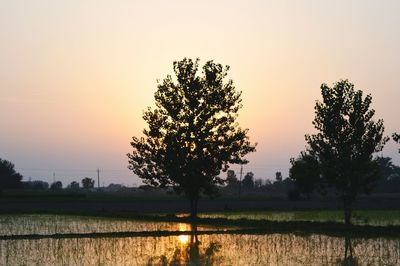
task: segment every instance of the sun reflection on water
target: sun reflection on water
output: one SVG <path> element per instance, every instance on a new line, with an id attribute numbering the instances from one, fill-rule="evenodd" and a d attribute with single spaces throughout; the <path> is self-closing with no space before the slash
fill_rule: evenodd
<path id="1" fill-rule="evenodd" d="M 190 224 L 180 223 L 178 225 L 178 230 L 181 231 L 191 231 L 191 227 Z M 178 236 L 179 242 L 183 245 L 184 245 L 188 244 L 189 240 L 189 235 L 180 235 Z"/>
<path id="2" fill-rule="evenodd" d="M 179 238 L 180 243 L 185 245 L 187 244 L 189 240 L 189 236 L 187 235 L 180 235 Z"/>

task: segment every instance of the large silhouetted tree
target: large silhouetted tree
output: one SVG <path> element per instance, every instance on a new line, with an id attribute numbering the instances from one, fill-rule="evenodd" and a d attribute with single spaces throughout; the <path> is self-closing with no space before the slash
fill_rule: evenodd
<path id="1" fill-rule="evenodd" d="M 307 199 L 309 199 L 313 191 L 321 184 L 320 169 L 319 163 L 317 158 L 308 152 L 301 152 L 300 156 L 296 159 L 292 158 L 290 161 L 291 165 L 292 165 L 289 171 L 289 177 L 293 180 L 295 185 L 299 192 L 305 195 Z"/>
<path id="2" fill-rule="evenodd" d="M 372 157 L 374 153 L 382 150 L 388 138 L 383 136 L 384 132 L 383 120 L 373 121 L 375 111 L 370 108 L 372 97 L 368 95 L 364 97 L 362 90 L 355 90 L 353 85 L 347 80 L 342 80 L 330 87 L 325 84 L 321 84 L 322 102 L 318 101 L 315 107 L 315 117 L 313 124 L 318 133 L 311 135 L 306 135 L 306 141 L 308 142 L 310 150 L 317 156 L 321 166 L 321 172 L 323 177 L 327 183 L 335 187 L 341 198 L 344 204 L 345 224 L 351 224 L 352 204 L 358 194 L 364 192 L 369 192 L 377 183 L 379 176 L 379 168 Z"/>
<path id="3" fill-rule="evenodd" d="M 198 75 L 198 60 L 185 59 L 173 63 L 176 81 L 169 75 L 159 85 L 155 95 L 156 109 L 148 108 L 143 117 L 149 127 L 143 131 L 145 136 L 140 138 L 134 137 L 131 143 L 133 151 L 127 154 L 129 158 L 129 168 L 147 184 L 160 187 L 172 186 L 177 193 L 183 193 L 190 199 L 192 216 L 196 217 L 198 201 L 200 194 L 213 195 L 217 190 L 216 185 L 221 184 L 225 181 L 219 177 L 220 171 L 226 171 L 230 164 L 248 163 L 243 157 L 249 153 L 255 151 L 255 145 L 251 144 L 247 135 L 248 129 L 241 129 L 236 122 L 241 105 L 241 92 L 235 90 L 232 80 L 225 80 L 229 67 L 209 61 L 202 67 L 202 74 Z"/>
<path id="4" fill-rule="evenodd" d="M 4 189 L 12 189 L 19 188 L 21 184 L 22 176 L 22 175 L 15 171 L 14 167 L 15 167 L 13 163 L 11 162 L 0 158 L 0 191 Z"/>

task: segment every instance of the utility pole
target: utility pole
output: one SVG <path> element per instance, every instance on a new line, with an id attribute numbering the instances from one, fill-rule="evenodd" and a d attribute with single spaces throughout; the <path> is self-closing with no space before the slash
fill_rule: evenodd
<path id="1" fill-rule="evenodd" d="M 55 172 L 53 172 L 53 185 L 55 182 Z"/>
<path id="2" fill-rule="evenodd" d="M 239 199 L 241 196 L 241 191 L 242 181 L 242 177 L 243 167 L 241 163 L 240 175 L 239 184 Z"/>
<path id="3" fill-rule="evenodd" d="M 98 183 L 98 190 L 100 190 L 100 171 L 98 167 L 97 171 Z"/>

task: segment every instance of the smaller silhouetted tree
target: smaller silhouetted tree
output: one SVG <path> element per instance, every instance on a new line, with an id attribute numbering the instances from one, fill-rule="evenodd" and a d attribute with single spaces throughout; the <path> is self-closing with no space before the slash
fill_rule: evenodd
<path id="1" fill-rule="evenodd" d="M 321 184 L 320 171 L 319 163 L 317 158 L 309 153 L 305 152 L 301 152 L 300 156 L 296 159 L 292 158 L 290 161 L 291 165 L 292 165 L 289 171 L 289 176 L 291 180 L 293 180 L 295 185 L 297 189 L 301 194 L 305 195 L 307 199 L 309 199 L 313 191 Z"/>
<path id="2" fill-rule="evenodd" d="M 75 190 L 76 190 L 80 188 L 80 184 L 78 183 L 79 182 L 73 181 L 69 184 L 68 188 Z"/>
<path id="3" fill-rule="evenodd" d="M 275 192 L 282 193 L 285 191 L 285 187 L 283 183 L 283 177 L 281 172 L 279 171 L 278 170 L 275 174 L 275 181 L 272 182 L 272 187 Z"/>
<path id="4" fill-rule="evenodd" d="M 52 183 L 50 187 L 51 190 L 61 190 L 62 188 L 62 182 L 60 181 L 55 181 L 57 182 Z"/>
<path id="5" fill-rule="evenodd" d="M 388 157 L 382 157 L 380 156 L 374 159 L 374 160 L 378 165 L 382 177 L 379 181 L 378 185 L 376 189 L 376 192 L 383 193 L 399 193 L 400 191 L 400 167 L 392 163 L 392 159 Z"/>
<path id="6" fill-rule="evenodd" d="M 85 189 L 90 189 L 94 188 L 94 183 L 96 182 L 92 179 L 88 177 L 86 177 L 82 179 L 81 184 L 82 182 L 82 187 Z"/>
<path id="7" fill-rule="evenodd" d="M 21 185 L 22 175 L 15 171 L 14 166 L 15 165 L 11 162 L 0 158 L 0 191 L 3 189 L 12 189 L 19 188 Z"/>
<path id="8" fill-rule="evenodd" d="M 239 181 L 238 180 L 234 171 L 232 170 L 228 170 L 227 172 L 227 176 L 226 180 L 228 188 L 229 187 L 234 187 L 232 186 L 236 187 L 237 186 Z"/>
<path id="9" fill-rule="evenodd" d="M 377 163 L 380 169 L 380 172 L 382 176 L 383 177 L 381 181 L 385 181 L 387 179 L 391 179 L 393 175 L 397 174 L 396 173 L 396 169 L 398 172 L 399 167 L 393 164 L 392 159 L 393 158 L 387 157 L 379 156 L 374 159 Z"/>
<path id="10" fill-rule="evenodd" d="M 283 181 L 282 173 L 279 171 L 275 173 L 275 175 L 276 181 L 281 182 Z"/>
<path id="11" fill-rule="evenodd" d="M 312 123 L 317 131 L 314 135 L 306 135 L 306 140 L 309 146 L 309 150 L 317 157 L 320 164 L 321 173 L 324 180 L 329 185 L 335 188 L 342 200 L 344 208 L 345 224 L 350 226 L 353 207 L 353 203 L 359 193 L 369 193 L 377 184 L 380 177 L 378 165 L 373 159 L 373 154 L 382 150 L 388 139 L 384 134 L 384 130 L 383 119 L 374 120 L 375 111 L 370 108 L 372 101 L 372 97 L 368 95 L 364 97 L 362 90 L 355 90 L 353 85 L 347 80 L 342 80 L 330 87 L 325 84 L 321 84 L 322 101 L 317 101 L 315 108 L 315 118 Z"/>
<path id="12" fill-rule="evenodd" d="M 254 174 L 252 172 L 248 172 L 244 177 L 243 181 L 242 182 L 243 188 L 249 190 L 253 189 L 254 187 Z"/>

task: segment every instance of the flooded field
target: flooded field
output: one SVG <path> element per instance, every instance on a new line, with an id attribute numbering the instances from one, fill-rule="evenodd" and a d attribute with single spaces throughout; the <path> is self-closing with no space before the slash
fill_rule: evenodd
<path id="1" fill-rule="evenodd" d="M 140 237 L 112 237 L 54 238 L 10 240 L 0 240 L 0 265 L 185 265 L 189 264 L 194 265 L 340 265 L 346 262 L 356 262 L 360 265 L 400 265 L 400 239 L 392 238 L 357 238 L 333 237 L 315 234 L 305 236 L 289 234 L 205 234 L 201 234 Z M 39 234 L 132 231 L 190 231 L 190 224 L 157 222 L 129 221 L 114 219 L 50 215 L 41 216 L 37 215 L 28 215 L 24 216 L 0 216 L 2 235 L 28 234 L 35 233 Z M 199 231 L 211 229 L 199 227 Z"/>
<path id="2" fill-rule="evenodd" d="M 182 226 L 178 227 L 176 223 L 158 222 L 147 223 L 142 221 L 138 221 L 126 219 L 117 219 L 98 217 L 71 216 L 65 215 L 0 215 L 0 235 L 15 235 L 38 234 L 48 235 L 52 234 L 85 233 L 125 232 L 152 231 L 175 231 L 179 230 L 183 231 Z M 203 230 L 203 227 L 198 227 L 198 230 Z M 188 226 L 186 229 L 191 230 Z"/>
<path id="3" fill-rule="evenodd" d="M 336 222 L 343 223 L 344 215 L 342 210 L 310 210 L 306 211 L 250 211 L 214 212 L 200 214 L 200 217 L 205 218 L 216 218 L 239 219 L 244 218 L 254 220 L 285 221 L 305 221 L 328 222 Z M 353 212 L 352 223 L 358 225 L 390 226 L 391 225 L 400 225 L 400 210 L 358 210 Z"/>

